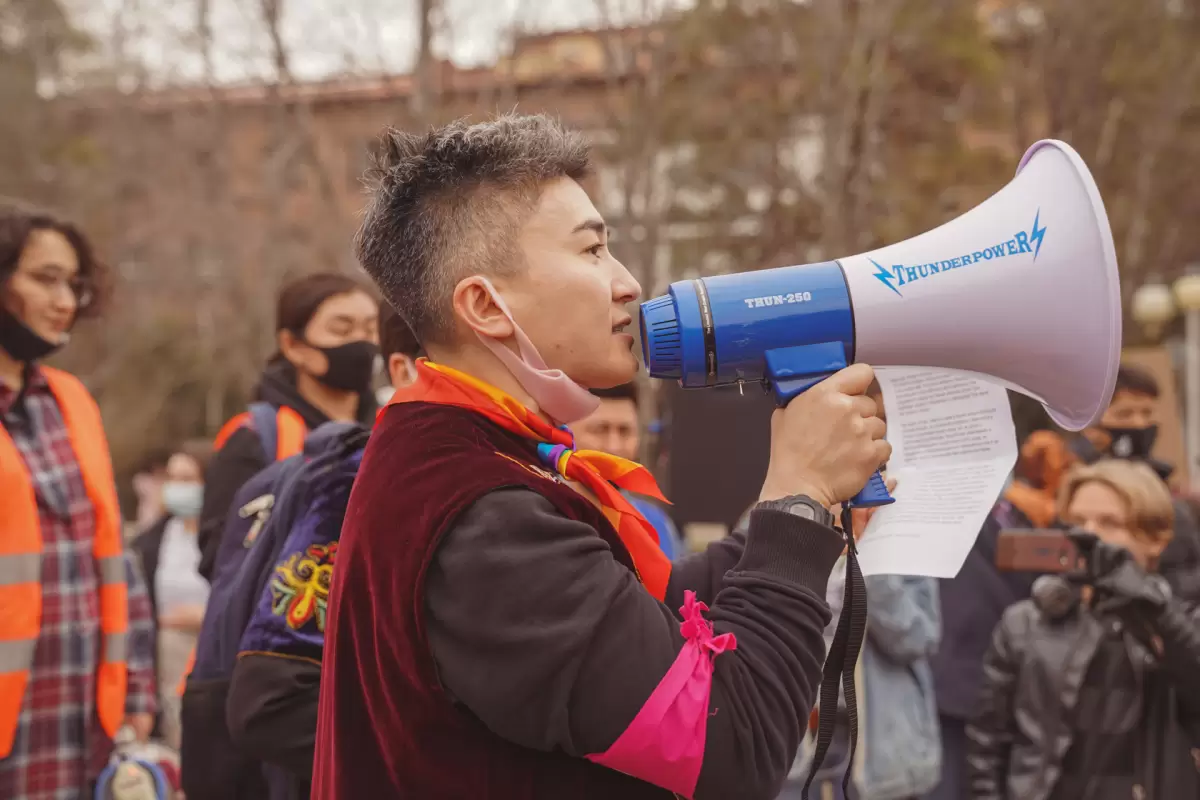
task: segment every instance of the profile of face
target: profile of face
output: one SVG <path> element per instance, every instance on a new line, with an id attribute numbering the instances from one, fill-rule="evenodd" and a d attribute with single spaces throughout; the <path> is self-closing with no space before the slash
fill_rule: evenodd
<path id="1" fill-rule="evenodd" d="M 53 343 L 61 342 L 71 327 L 78 309 L 80 289 L 78 281 L 80 265 L 78 255 L 68 239 L 57 230 L 39 229 L 31 233 L 20 255 L 15 270 L 7 282 L 0 299 L 9 312 L 40 338 Z"/>
<path id="2" fill-rule="evenodd" d="M 162 502 L 165 509 L 173 516 L 189 520 L 198 518 L 201 512 L 204 489 L 203 476 L 200 464 L 191 456 L 184 453 L 176 453 L 168 460 L 162 485 Z"/>
<path id="3" fill-rule="evenodd" d="M 1101 419 L 1100 426 L 1111 429 L 1146 429 L 1157 422 L 1158 399 L 1146 394 L 1122 389 L 1115 392 L 1111 402 Z"/>
<path id="4" fill-rule="evenodd" d="M 1166 540 L 1153 540 L 1141 532 L 1135 531 L 1132 525 L 1132 513 L 1126 501 L 1106 483 L 1098 481 L 1089 481 L 1080 485 L 1073 494 L 1063 515 L 1063 521 L 1071 526 L 1080 528 L 1093 534 L 1106 543 L 1126 549 L 1143 568 L 1149 569 L 1155 564 L 1166 545 Z"/>
<path id="5" fill-rule="evenodd" d="M 300 371 L 335 389 L 350 392 L 368 389 L 377 353 L 379 312 L 377 303 L 363 291 L 352 291 L 331 296 L 321 303 L 299 337 L 291 331 L 279 331 L 278 342 L 282 355 Z"/>
<path id="6" fill-rule="evenodd" d="M 633 400 L 628 398 L 602 398 L 598 409 L 591 415 L 571 426 L 575 439 L 576 447 L 581 450 L 596 450 L 631 460 L 636 460 L 640 441 L 639 423 L 637 407 Z"/>
<path id="7" fill-rule="evenodd" d="M 609 252 L 607 226 L 582 187 L 575 181 L 564 176 L 545 184 L 535 209 L 525 221 L 518 235 L 519 253 L 524 262 L 520 271 L 491 280 L 517 321 L 550 369 L 558 369 L 586 388 L 609 388 L 632 380 L 639 364 L 633 352 L 632 312 L 626 307 L 640 297 L 641 287 L 625 267 Z M 477 279 L 467 278 L 455 288 L 455 310 L 480 334 L 502 341 L 511 340 L 513 326 L 490 299 Z"/>

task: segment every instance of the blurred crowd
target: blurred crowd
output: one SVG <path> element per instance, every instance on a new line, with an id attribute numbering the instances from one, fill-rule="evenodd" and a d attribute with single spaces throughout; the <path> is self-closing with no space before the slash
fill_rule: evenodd
<path id="1" fill-rule="evenodd" d="M 119 509 L 99 411 L 79 380 L 44 363 L 66 343 L 75 320 L 104 307 L 104 270 L 81 229 L 48 212 L 10 203 L 0 207 L 0 634 L 0 798 L 47 800 L 88 797 L 299 798 L 310 796 L 318 727 L 326 617 L 343 520 L 378 410 L 416 381 L 423 351 L 412 331 L 367 282 L 341 274 L 311 274 L 286 285 L 277 301 L 276 352 L 267 360 L 251 402 L 210 441 L 188 441 L 149 457 L 134 479 L 137 508 Z M 1126 365 L 1101 424 L 1074 435 L 1047 428 L 1026 435 L 1011 480 L 986 521 L 960 574 L 949 580 L 902 576 L 868 577 L 866 641 L 855 671 L 855 707 L 840 696 L 833 739 L 814 781 L 821 800 L 1194 798 L 1200 796 L 1197 755 L 1200 727 L 1200 529 L 1191 499 L 1168 488 L 1173 468 L 1152 457 L 1161 390 L 1152 375 Z M 577 449 L 635 459 L 642 427 L 637 386 L 595 391 L 596 409 L 572 426 Z M 690 554 L 666 504 L 632 488 L 619 492 L 654 529 L 662 555 L 676 561 Z M 816 711 L 779 796 L 800 798 L 816 741 Z M 848 573 L 843 555 L 827 586 L 832 642 Z M 1072 554 L 1056 563 L 1028 549 L 1033 540 Z M 860 727 L 856 750 L 848 737 L 852 715 Z M 877 386 L 869 391 L 886 417 Z"/>

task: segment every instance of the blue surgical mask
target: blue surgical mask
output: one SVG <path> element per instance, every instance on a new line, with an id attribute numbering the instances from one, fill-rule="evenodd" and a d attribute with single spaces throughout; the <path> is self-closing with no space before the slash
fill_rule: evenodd
<path id="1" fill-rule="evenodd" d="M 198 518 L 201 512 L 204 494 L 204 487 L 200 483 L 176 481 L 167 481 L 163 486 L 162 494 L 163 504 L 169 514 L 174 516 L 189 519 Z"/>

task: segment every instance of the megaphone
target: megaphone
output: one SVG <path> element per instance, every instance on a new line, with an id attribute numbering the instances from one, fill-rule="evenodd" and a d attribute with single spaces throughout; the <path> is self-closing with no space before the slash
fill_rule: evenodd
<path id="1" fill-rule="evenodd" d="M 982 204 L 944 225 L 913 238 L 880 249 L 831 261 L 675 282 L 667 294 L 642 303 L 640 317 L 644 359 L 651 377 L 677 380 L 686 388 L 762 382 L 773 389 L 780 405 L 852 362 L 879 366 L 923 366 L 960 370 L 995 381 L 1041 402 L 1055 423 L 1071 431 L 1097 423 L 1111 400 L 1120 356 L 1122 324 L 1118 268 L 1110 225 L 1096 184 L 1078 152 L 1059 140 L 1041 140 L 1026 150 L 1013 180 Z M 851 503 L 869 507 L 893 502 L 878 473 Z"/>

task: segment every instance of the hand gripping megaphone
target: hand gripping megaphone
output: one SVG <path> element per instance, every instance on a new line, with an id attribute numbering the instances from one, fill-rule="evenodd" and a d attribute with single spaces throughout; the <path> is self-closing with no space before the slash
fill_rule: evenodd
<path id="1" fill-rule="evenodd" d="M 1043 139 L 1028 148 L 1012 181 L 977 208 L 929 232 L 884 248 L 832 261 L 675 282 L 666 294 L 641 304 L 641 331 L 645 363 L 651 377 L 677 380 L 685 388 L 761 382 L 772 388 L 780 405 L 852 362 L 879 366 L 926 366 L 966 371 L 995 381 L 1040 401 L 1056 424 L 1075 431 L 1097 422 L 1112 398 L 1122 338 L 1119 278 L 1111 229 L 1096 184 L 1080 156 L 1065 142 Z M 893 502 L 878 473 L 850 504 L 871 507 Z"/>

